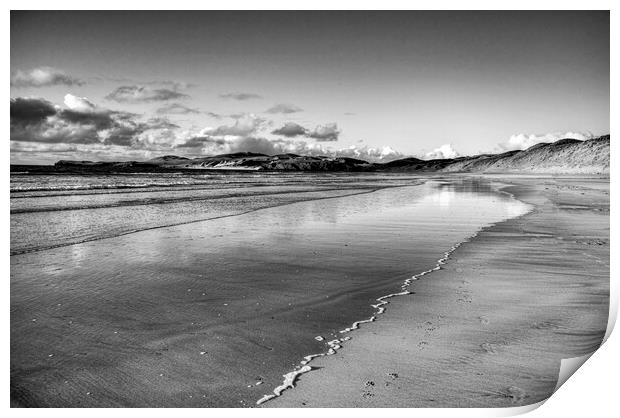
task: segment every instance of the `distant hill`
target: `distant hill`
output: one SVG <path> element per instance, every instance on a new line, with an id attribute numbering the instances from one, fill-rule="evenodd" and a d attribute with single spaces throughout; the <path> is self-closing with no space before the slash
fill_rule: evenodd
<path id="1" fill-rule="evenodd" d="M 261 154 L 246 152 L 219 155 L 191 159 L 170 155 L 159 157 L 143 162 L 134 161 L 122 162 L 98 162 L 61 160 L 54 165 L 55 171 L 88 172 L 120 171 L 124 172 L 139 171 L 199 170 L 216 170 L 253 171 L 261 170 L 286 171 L 369 171 L 373 169 L 373 164 L 362 160 L 344 157 L 308 156 L 302 156 L 294 154 L 282 154 L 270 156 Z"/>
<path id="2" fill-rule="evenodd" d="M 583 141 L 572 139 L 563 139 L 553 143 L 540 143 L 522 151 L 510 151 L 498 154 L 487 154 L 449 159 L 424 160 L 412 157 L 397 160 L 386 163 L 371 163 L 358 159 L 343 157 L 309 156 L 290 154 L 269 155 L 247 152 L 202 157 L 190 159 L 185 157 L 170 155 L 159 157 L 143 162 L 134 161 L 122 162 L 60 161 L 55 164 L 54 171 L 67 172 L 142 172 L 180 170 L 247 170 L 328 172 L 333 171 L 353 172 L 368 171 L 391 172 L 463 172 L 486 173 L 555 173 L 578 174 L 609 174 L 610 154 L 610 135 Z"/>
<path id="3" fill-rule="evenodd" d="M 604 174 L 609 173 L 610 153 L 610 135 L 583 141 L 572 139 L 563 139 L 553 143 L 540 143 L 522 151 L 510 151 L 499 154 L 488 154 L 444 160 L 413 161 L 406 163 L 409 159 L 393 161 L 385 165 L 378 170 L 399 171 L 409 172 L 415 171 L 466 172 L 501 173 L 529 173 Z"/>

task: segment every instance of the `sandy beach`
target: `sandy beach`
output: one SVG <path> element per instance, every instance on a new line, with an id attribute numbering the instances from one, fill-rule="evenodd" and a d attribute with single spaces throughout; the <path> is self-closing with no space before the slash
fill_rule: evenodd
<path id="1" fill-rule="evenodd" d="M 376 322 L 362 325 L 334 356 L 317 358 L 310 363 L 314 370 L 301 376 L 295 389 L 285 391 L 282 396 L 261 405 L 266 407 L 506 407 L 533 404 L 550 396 L 556 385 L 561 359 L 579 356 L 593 351 L 600 345 L 607 325 L 609 288 L 609 179 L 542 178 L 505 176 L 497 180 L 504 184 L 503 190 L 534 206 L 534 210 L 527 215 L 486 228 L 474 238 L 454 251 L 443 268 L 416 281 L 409 287 L 413 294 L 391 299 L 386 312 Z"/>
<path id="2" fill-rule="evenodd" d="M 298 387 L 260 405 L 268 407 L 337 407 L 514 406 L 534 403 L 548 396 L 555 387 L 560 359 L 589 353 L 599 345 L 606 327 L 609 285 L 609 189 L 607 180 L 510 177 L 430 176 L 421 183 L 418 178 L 391 180 L 402 186 L 298 202 L 306 193 L 277 194 L 247 201 L 248 213 L 138 232 L 11 256 L 11 398 L 14 406 L 169 407 L 252 407 L 282 383 L 282 375 L 301 368 L 304 356 L 338 350 L 334 355 L 313 358 L 304 367 L 314 369 L 298 377 Z M 389 305 L 377 306 L 377 297 L 402 292 L 401 284 L 415 274 L 432 269 L 446 250 L 483 230 L 452 252 L 440 269 L 410 282 L 409 294 L 388 299 Z M 64 210 L 73 220 L 111 210 L 107 208 Z M 340 331 L 381 312 L 376 323 L 362 323 L 359 329 L 344 334 Z"/>

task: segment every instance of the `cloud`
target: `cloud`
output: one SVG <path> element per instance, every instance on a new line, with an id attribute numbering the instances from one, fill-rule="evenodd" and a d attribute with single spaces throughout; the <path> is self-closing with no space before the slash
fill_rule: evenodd
<path id="1" fill-rule="evenodd" d="M 172 122 L 171 122 L 166 118 L 158 117 L 154 117 L 156 118 L 151 118 L 147 121 L 146 126 L 150 129 L 169 129 L 167 130 L 180 128 L 180 126 Z"/>
<path id="2" fill-rule="evenodd" d="M 255 136 L 232 138 L 213 137 L 208 135 L 197 135 L 188 137 L 184 142 L 177 144 L 176 148 L 190 155 L 198 155 L 202 156 L 224 154 L 239 152 L 252 152 L 272 155 L 286 153 L 292 153 L 301 155 L 356 158 L 372 162 L 385 162 L 404 157 L 401 153 L 389 147 L 370 148 L 366 147 L 351 146 L 347 148 L 337 149 L 329 149 L 319 142 L 309 142 L 301 140 L 285 139 L 269 139 Z"/>
<path id="3" fill-rule="evenodd" d="M 288 137 L 304 136 L 308 134 L 308 130 L 302 126 L 296 123 L 292 122 L 286 122 L 283 126 L 279 128 L 272 131 L 272 134 L 276 135 L 280 135 Z"/>
<path id="4" fill-rule="evenodd" d="M 153 88 L 148 86 L 136 85 L 131 85 L 129 86 L 120 86 L 106 96 L 106 99 L 115 101 L 121 103 L 144 103 L 164 101 L 186 98 L 190 96 L 180 92 L 176 86 L 172 88 Z"/>
<path id="5" fill-rule="evenodd" d="M 189 83 L 183 81 L 171 80 L 156 80 L 143 83 L 141 84 L 156 85 L 163 86 L 167 86 L 176 91 L 182 90 L 186 90 L 192 88 L 196 86 L 195 84 Z"/>
<path id="6" fill-rule="evenodd" d="M 593 137 L 592 133 L 568 132 L 563 133 L 559 132 L 553 132 L 555 133 L 539 134 L 520 134 L 512 135 L 506 143 L 500 144 L 500 149 L 511 150 L 523 150 L 539 143 L 550 143 L 555 142 L 561 139 L 572 138 L 572 139 L 585 140 L 589 139 Z"/>
<path id="7" fill-rule="evenodd" d="M 243 114 L 238 117 L 233 125 L 223 125 L 216 128 L 207 128 L 202 131 L 202 135 L 207 135 L 212 137 L 223 136 L 233 136 L 242 137 L 254 135 L 267 124 L 267 121 L 252 114 Z"/>
<path id="8" fill-rule="evenodd" d="M 265 113 L 274 114 L 288 114 L 295 113 L 303 111 L 303 109 L 299 107 L 292 104 L 288 104 L 280 103 L 282 104 L 277 104 L 266 110 Z"/>
<path id="9" fill-rule="evenodd" d="M 316 139 L 318 141 L 337 141 L 340 133 L 336 123 L 330 123 L 323 125 L 318 125 L 314 130 L 307 133 L 308 137 Z"/>
<path id="10" fill-rule="evenodd" d="M 247 93 L 236 92 L 232 93 L 224 93 L 219 95 L 220 98 L 237 100 L 239 101 L 243 101 L 255 99 L 262 99 L 262 96 L 252 93 Z"/>
<path id="11" fill-rule="evenodd" d="M 80 86 L 84 84 L 84 81 L 67 74 L 63 71 L 52 67 L 38 67 L 27 71 L 17 70 L 12 74 L 10 83 L 12 87 L 43 87 L 59 85 L 63 85 L 72 86 L 76 85 Z"/>
<path id="12" fill-rule="evenodd" d="M 314 144 L 307 144 L 303 141 L 283 140 L 272 140 L 262 137 L 253 136 L 241 137 L 229 137 L 225 138 L 206 135 L 199 135 L 187 139 L 184 143 L 177 145 L 177 147 L 185 149 L 192 148 L 191 152 L 200 155 L 213 155 L 240 152 L 253 152 L 271 155 L 289 152 L 299 153 L 310 150 Z"/>
<path id="13" fill-rule="evenodd" d="M 41 123 L 49 117 L 55 115 L 57 111 L 56 107 L 50 102 L 44 99 L 24 97 L 10 98 L 10 112 L 11 128 L 14 124 L 20 126 L 26 126 L 37 125 Z"/>
<path id="14" fill-rule="evenodd" d="M 189 107 L 179 103 L 171 103 L 161 107 L 156 110 L 156 113 L 161 114 L 187 115 L 188 114 L 197 114 L 201 113 L 199 109 Z"/>
<path id="15" fill-rule="evenodd" d="M 426 159 L 451 159 L 460 156 L 459 152 L 456 151 L 452 146 L 452 144 L 445 144 L 438 148 L 437 148 L 430 152 L 426 154 Z"/>
<path id="16" fill-rule="evenodd" d="M 90 111 L 94 111 L 96 109 L 96 105 L 85 97 L 81 97 L 75 96 L 71 94 L 66 94 L 64 98 L 64 102 L 66 106 L 72 110 L 84 112 Z"/>
<path id="17" fill-rule="evenodd" d="M 23 142 L 11 141 L 11 152 L 37 152 L 41 153 L 62 152 L 73 152 L 79 150 L 78 146 L 74 145 L 62 144 L 50 144 L 30 142 Z"/>
<path id="18" fill-rule="evenodd" d="M 341 132 L 340 131 L 336 123 L 331 123 L 316 126 L 312 131 L 294 122 L 286 122 L 282 127 L 272 131 L 272 134 L 288 137 L 293 137 L 302 136 L 314 139 L 318 142 L 328 142 L 337 141 Z"/>
<path id="19" fill-rule="evenodd" d="M 405 157 L 403 154 L 395 150 L 389 146 L 377 147 L 360 147 L 353 145 L 349 147 L 337 150 L 336 154 L 340 156 L 355 158 L 372 162 L 386 162 Z"/>
<path id="20" fill-rule="evenodd" d="M 272 125 L 269 121 L 253 114 L 226 115 L 234 119 L 231 123 L 199 130 L 195 128 L 184 130 L 164 116 L 146 118 L 134 113 L 112 110 L 99 106 L 88 98 L 67 94 L 62 107 L 42 98 L 22 97 L 11 99 L 11 158 L 26 159 L 31 151 L 33 160 L 49 162 L 52 158 L 109 159 L 139 159 L 174 152 L 189 156 L 210 155 L 246 151 L 267 154 L 293 153 L 305 155 L 358 158 L 369 161 L 387 161 L 403 156 L 389 147 L 369 148 L 361 144 L 341 149 L 332 149 L 326 144 L 338 137 L 339 131 L 335 123 L 318 126 L 312 131 L 294 122 L 288 122 L 271 132 L 282 137 L 267 138 L 262 135 Z"/>
<path id="21" fill-rule="evenodd" d="M 51 144 L 101 144 L 106 145 L 131 146 L 136 144 L 141 134 L 154 130 L 169 130 L 179 127 L 162 118 L 154 118 L 144 122 L 138 121 L 138 115 L 126 112 L 121 112 L 100 108 L 86 98 L 70 95 L 66 95 L 65 100 L 68 109 L 61 108 L 44 99 L 32 98 L 19 98 L 11 99 L 10 108 L 11 121 L 10 126 L 10 141 L 46 143 Z"/>

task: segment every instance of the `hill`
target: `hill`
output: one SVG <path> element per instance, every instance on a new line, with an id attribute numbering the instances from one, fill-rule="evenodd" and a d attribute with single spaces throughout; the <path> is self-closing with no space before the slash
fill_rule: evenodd
<path id="1" fill-rule="evenodd" d="M 563 139 L 553 143 L 541 143 L 521 151 L 517 150 L 496 154 L 486 154 L 448 159 L 437 159 L 427 160 L 411 157 L 384 163 L 371 163 L 357 159 L 344 157 L 306 156 L 294 154 L 280 154 L 271 156 L 257 153 L 245 152 L 193 158 L 171 155 L 162 156 L 143 162 L 134 161 L 120 162 L 102 162 L 61 160 L 55 164 L 53 170 L 63 172 L 151 172 L 175 170 L 246 170 L 267 171 L 350 172 L 370 171 L 389 172 L 462 172 L 485 173 L 551 173 L 582 174 L 609 174 L 610 154 L 610 136 L 607 135 L 585 141 L 570 139 Z"/>

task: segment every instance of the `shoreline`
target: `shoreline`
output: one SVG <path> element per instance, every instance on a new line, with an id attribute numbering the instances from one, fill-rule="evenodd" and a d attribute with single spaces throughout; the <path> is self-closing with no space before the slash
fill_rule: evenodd
<path id="1" fill-rule="evenodd" d="M 392 323 L 382 322 L 381 330 L 377 329 L 378 325 L 373 323 L 374 319 L 363 327 L 346 342 L 347 347 L 336 356 L 325 357 L 321 356 L 315 360 L 319 367 L 313 369 L 313 373 L 306 374 L 310 369 L 299 374 L 299 381 L 289 380 L 288 389 L 297 382 L 297 388 L 286 392 L 285 396 L 269 398 L 263 407 L 395 407 L 422 407 L 438 405 L 443 407 L 500 406 L 525 406 L 544 400 L 553 392 L 557 375 L 553 379 L 555 369 L 559 369 L 559 358 L 557 351 L 561 351 L 559 344 L 546 348 L 548 352 L 554 352 L 551 356 L 558 359 L 557 363 L 554 367 L 547 358 L 544 376 L 537 376 L 539 381 L 525 389 L 519 386 L 505 384 L 492 389 L 487 389 L 484 394 L 478 393 L 474 396 L 462 396 L 448 395 L 442 387 L 456 386 L 452 378 L 442 377 L 429 373 L 427 383 L 438 389 L 417 391 L 401 386 L 402 373 L 395 372 L 389 373 L 387 369 L 405 369 L 412 374 L 411 379 L 420 379 L 412 372 L 430 368 L 422 366 L 424 359 L 415 359 L 423 350 L 430 351 L 431 341 L 418 341 L 418 353 L 414 353 L 412 357 L 406 356 L 402 364 L 397 364 L 395 358 L 403 359 L 404 352 L 408 352 L 405 344 L 399 349 L 391 350 L 391 354 L 377 363 L 377 356 L 373 355 L 374 347 L 387 345 L 375 335 L 383 333 L 389 347 L 398 345 L 397 340 L 402 338 L 408 342 L 412 339 L 401 335 L 400 331 L 411 331 L 404 320 L 398 321 L 404 310 L 410 318 L 420 321 L 428 316 L 429 311 L 445 311 L 442 306 L 429 307 L 432 303 L 428 301 L 423 302 L 424 306 L 416 306 L 421 302 L 415 294 L 427 287 L 435 287 L 435 280 L 453 280 L 458 283 L 449 283 L 447 287 L 459 294 L 456 304 L 472 304 L 474 295 L 478 298 L 483 297 L 480 291 L 476 293 L 465 289 L 472 282 L 456 279 L 464 269 L 453 266 L 457 263 L 463 264 L 460 258 L 462 253 L 478 253 L 488 235 L 493 235 L 498 230 L 519 222 L 529 222 L 528 218 L 539 216 L 545 203 L 541 195 L 548 197 L 556 190 L 544 192 L 552 188 L 529 183 L 534 179 L 509 177 L 496 178 L 488 176 L 495 184 L 500 183 L 498 193 L 505 193 L 520 201 L 532 206 L 531 210 L 525 214 L 481 228 L 476 234 L 458 244 L 446 254 L 444 263 L 437 263 L 443 269 L 430 269 L 434 274 L 421 281 L 413 280 L 417 275 L 408 280 L 410 288 L 415 299 L 395 298 L 390 308 L 381 318 Z M 507 366 L 516 367 L 509 362 L 515 363 L 515 353 L 510 353 L 511 357 L 504 355 L 505 359 L 501 359 L 500 351 L 510 351 L 503 348 L 511 345 L 510 338 L 476 344 L 467 350 L 442 347 L 438 356 L 431 355 L 429 361 L 437 363 L 450 363 L 450 357 L 462 356 L 464 364 L 481 361 L 486 362 L 482 357 L 496 357 L 490 371 L 500 374 L 502 366 L 496 363 L 505 361 Z M 580 355 L 596 349 L 605 332 L 607 317 L 605 305 L 609 303 L 609 268 L 607 263 L 606 274 L 607 284 L 604 278 L 597 283 L 600 293 L 597 298 L 599 308 L 596 315 L 590 315 L 590 324 L 582 324 L 581 328 L 595 328 L 586 331 L 582 338 L 588 340 L 587 349 L 573 349 L 572 354 Z M 533 329 L 564 334 L 564 335 L 584 333 L 583 329 L 564 330 L 565 325 L 559 325 L 551 321 L 539 321 L 529 326 Z M 428 326 L 422 332 L 427 338 L 439 328 L 453 328 L 451 334 L 462 333 L 471 325 L 459 327 L 449 323 L 438 325 L 433 321 L 444 317 L 440 314 L 422 323 Z M 558 189 L 572 187 L 561 184 L 587 180 L 578 178 L 547 178 L 543 184 L 550 182 L 559 183 Z M 361 370 L 361 365 L 369 362 L 371 357 L 373 362 L 374 378 L 370 380 L 368 371 Z M 460 344 L 454 335 L 444 336 L 444 342 L 447 346 Z M 608 238 L 609 230 L 609 218 L 607 215 L 607 246 L 600 239 L 597 246 L 606 248 L 607 260 L 609 256 Z M 376 369 L 384 369 L 384 387 L 378 388 L 375 382 L 381 379 Z M 464 384 L 460 390 L 480 392 L 476 385 Z M 478 322 L 483 327 L 492 322 L 486 316 L 478 316 Z M 485 263 L 481 263 L 473 270 L 480 270 L 482 276 L 485 269 L 490 270 Z M 451 375 L 451 370 L 444 370 L 437 366 L 434 373 Z M 586 201 L 594 211 L 604 212 L 606 208 L 600 208 Z M 357 380 L 361 385 L 355 389 L 350 385 L 351 380 Z M 513 376 L 519 373 L 518 369 L 505 379 L 508 383 Z M 506 248 L 511 246 L 512 238 L 502 243 Z M 421 394 L 427 397 L 427 401 L 414 399 Z M 516 351 L 521 353 L 529 348 L 521 346 Z M 441 296 L 433 295 L 432 299 L 441 299 Z M 515 282 L 515 277 L 504 277 Z M 438 401 L 437 399 L 445 396 L 446 400 Z M 446 290 L 444 284 L 439 290 Z M 494 331 L 495 337 L 501 331 Z M 467 241 L 467 246 L 460 246 Z M 392 390 L 395 385 L 399 390 Z M 454 254 L 455 259 L 448 257 Z M 607 191 L 607 207 L 609 202 Z M 507 323 L 509 318 L 503 318 Z M 521 332 L 527 334 L 527 329 Z M 533 359 L 532 363 L 539 363 Z M 343 385 L 343 381 L 350 383 Z M 375 395 L 380 395 L 380 400 Z M 443 278 L 437 276 L 448 276 Z"/>
<path id="2" fill-rule="evenodd" d="M 471 235 L 454 244 L 451 248 L 444 252 L 442 257 L 437 260 L 435 265 L 431 268 L 415 274 L 404 280 L 401 286 L 401 292 L 387 294 L 374 299 L 378 303 L 369 305 L 376 310 L 369 318 L 359 320 L 354 322 L 351 326 L 338 331 L 339 334 L 346 334 L 359 329 L 360 325 L 373 323 L 377 320 L 379 316 L 385 313 L 390 299 L 401 296 L 405 296 L 415 293 L 409 290 L 412 284 L 423 277 L 437 271 L 441 270 L 442 266 L 448 262 L 451 256 L 460 246 L 469 242 L 474 239 L 482 232 L 487 229 L 491 229 L 501 223 L 527 215 L 534 209 L 531 204 L 525 213 L 483 226 Z M 307 366 L 312 360 L 327 356 L 331 356 L 341 349 L 343 343 L 350 340 L 350 335 L 345 337 L 332 340 L 326 343 L 329 348 L 327 351 L 306 355 L 295 369 L 283 375 L 284 381 L 270 393 L 257 400 L 256 405 L 259 406 L 276 398 L 282 396 L 283 392 L 290 389 L 294 389 L 298 379 L 303 375 L 312 371 L 312 366 Z M 511 199 L 519 201 L 512 193 L 503 190 L 510 186 L 503 184 L 493 185 L 496 193 L 508 195 Z M 323 338 L 321 335 L 315 338 Z"/>

